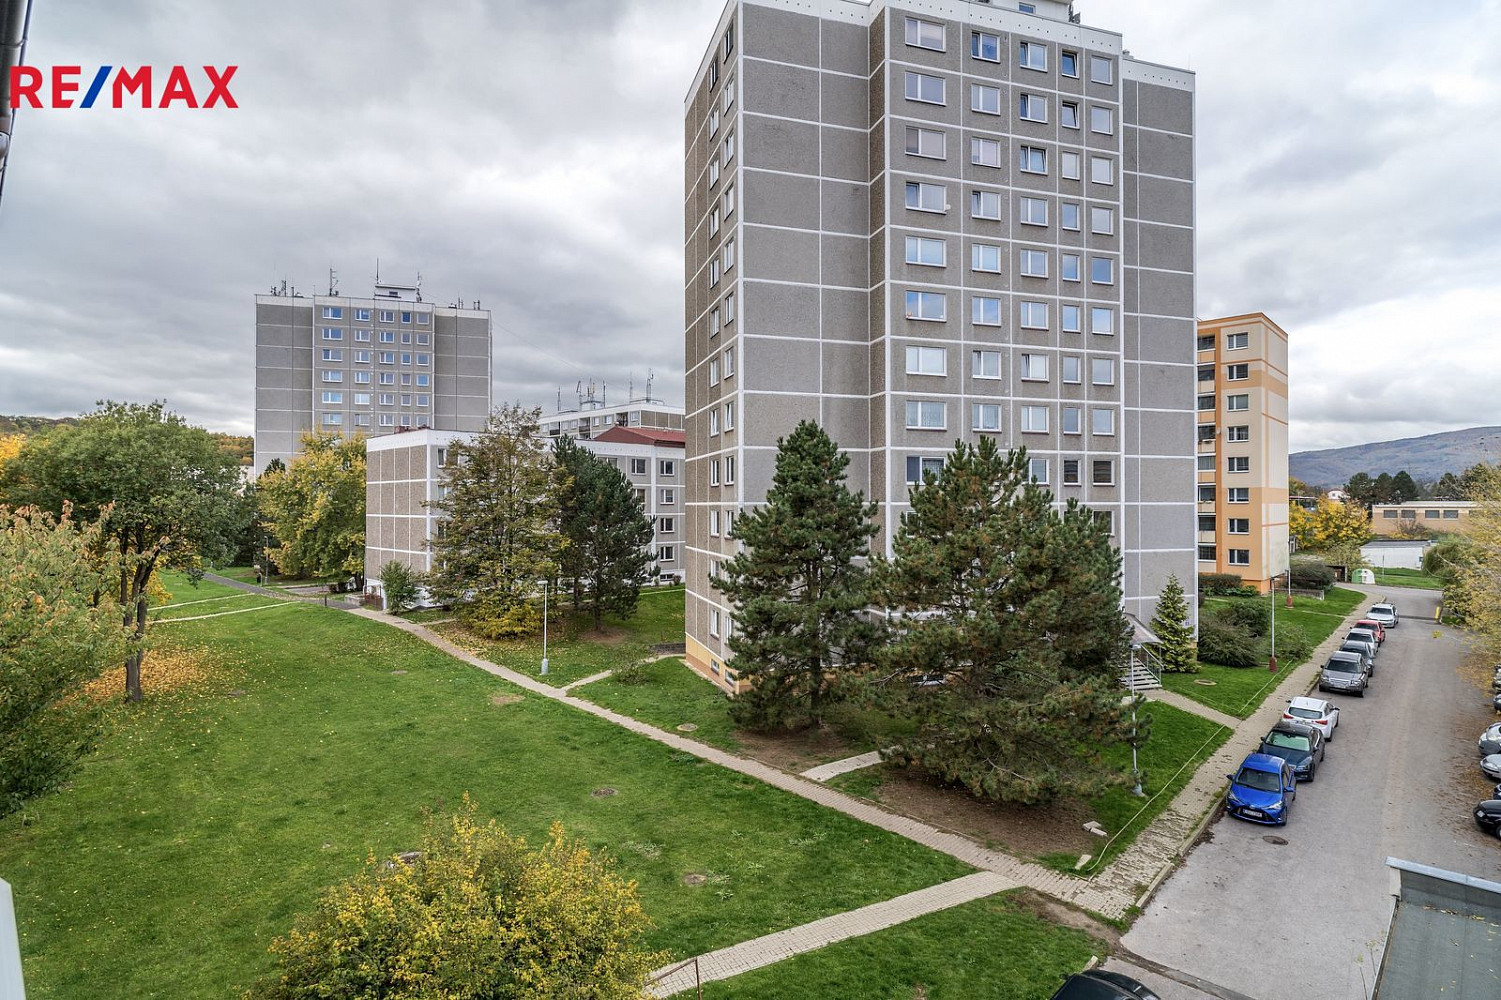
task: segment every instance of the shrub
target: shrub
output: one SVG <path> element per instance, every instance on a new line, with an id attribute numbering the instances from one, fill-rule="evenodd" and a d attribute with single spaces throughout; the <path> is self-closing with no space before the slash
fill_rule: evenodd
<path id="1" fill-rule="evenodd" d="M 472 629 L 483 638 L 494 640 L 519 638 L 532 635 L 540 631 L 542 620 L 540 609 L 525 601 L 504 602 L 482 597 L 465 609 L 464 618 Z"/>
<path id="2" fill-rule="evenodd" d="M 380 570 L 382 587 L 385 598 L 385 607 L 388 612 L 397 613 L 404 610 L 415 602 L 420 582 L 420 575 L 415 573 L 404 564 L 396 560 L 392 560 L 383 565 Z"/>
<path id="3" fill-rule="evenodd" d="M 1329 566 L 1321 562 L 1304 561 L 1293 563 L 1291 570 L 1293 586 L 1300 589 L 1325 591 L 1335 584 L 1335 573 Z"/>
<path id="4" fill-rule="evenodd" d="M 1279 660 L 1303 660 L 1312 652 L 1313 644 L 1303 630 L 1297 626 L 1279 624 L 1276 631 L 1276 652 Z M 1270 653 L 1270 637 L 1259 644 L 1263 654 L 1260 659 L 1264 661 Z"/>
<path id="5" fill-rule="evenodd" d="M 1265 598 L 1253 599 L 1242 598 L 1219 604 L 1210 611 L 1210 617 L 1221 622 L 1244 629 L 1252 637 L 1261 637 L 1269 633 L 1271 608 Z"/>
<path id="6" fill-rule="evenodd" d="M 1258 665 L 1260 658 L 1256 638 L 1242 626 L 1211 616 L 1207 616 L 1201 619 L 1199 631 L 1198 656 L 1201 663 L 1212 663 L 1234 668 L 1247 668 Z"/>
<path id="7" fill-rule="evenodd" d="M 612 679 L 621 684 L 634 686 L 646 683 L 649 679 L 645 669 L 648 661 L 640 660 L 614 670 L 612 674 Z"/>
<path id="8" fill-rule="evenodd" d="M 456 1000 L 627 1000 L 640 1000 L 650 971 L 667 957 L 645 951 L 639 941 L 651 925 L 640 906 L 635 883 L 626 881 L 579 843 L 565 841 L 561 827 L 555 823 L 546 842 L 535 850 L 491 822 L 481 826 L 466 795 L 465 810 L 445 821 L 430 821 L 419 853 L 383 860 L 370 857 L 360 875 L 327 891 L 313 912 L 300 918 L 291 932 L 270 945 L 279 973 L 248 993 L 259 1000 L 312 1000 L 318 998 L 405 1000 L 434 997 Z"/>
<path id="9" fill-rule="evenodd" d="M 1199 576 L 1199 590 L 1202 595 L 1213 596 L 1233 596 L 1239 593 L 1243 584 L 1242 578 L 1238 574 L 1202 573 Z"/>

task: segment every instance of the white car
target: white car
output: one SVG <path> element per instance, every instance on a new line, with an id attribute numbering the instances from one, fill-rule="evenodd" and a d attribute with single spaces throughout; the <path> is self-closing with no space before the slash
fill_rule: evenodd
<path id="1" fill-rule="evenodd" d="M 1377 621 L 1385 628 L 1393 628 L 1399 624 L 1399 616 L 1394 604 L 1388 603 L 1380 603 L 1372 606 L 1367 615 Z"/>
<path id="2" fill-rule="evenodd" d="M 1480 766 L 1484 774 L 1490 779 L 1494 781 L 1501 781 L 1501 754 L 1492 754 L 1481 759 Z"/>
<path id="3" fill-rule="evenodd" d="M 1290 699 L 1288 707 L 1282 714 L 1283 720 L 1311 726 L 1320 730 L 1326 741 L 1332 740 L 1339 723 L 1339 709 L 1327 700 L 1311 697 L 1301 696 Z"/>

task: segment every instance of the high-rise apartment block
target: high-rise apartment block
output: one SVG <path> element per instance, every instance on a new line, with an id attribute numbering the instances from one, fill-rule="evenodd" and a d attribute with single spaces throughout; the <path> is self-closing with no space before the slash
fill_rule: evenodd
<path id="1" fill-rule="evenodd" d="M 1002 447 L 1027 447 L 1034 475 L 1062 499 L 1079 499 L 1107 518 L 1123 555 L 1125 610 L 1147 618 L 1170 572 L 1194 588 L 1194 82 L 1192 74 L 1131 58 L 1116 33 L 1081 25 L 1064 2 L 966 2 L 962 0 L 730 0 L 685 101 L 685 338 L 689 535 L 687 642 L 689 663 L 727 688 L 738 681 L 726 658 L 731 609 L 708 579 L 733 548 L 727 533 L 738 510 L 765 500 L 779 440 L 804 418 L 820 422 L 851 457 L 851 484 L 879 504 L 877 551 L 888 551 L 911 486 L 940 464 L 955 440 L 992 436 Z"/>
<path id="2" fill-rule="evenodd" d="M 1197 443 L 1198 559 L 1200 572 L 1231 573 L 1264 592 L 1289 568 L 1288 373 L 1288 336 L 1268 316 L 1261 313 L 1202 321 L 1197 328 Z"/>
<path id="3" fill-rule="evenodd" d="M 491 408 L 491 327 L 489 311 L 424 303 L 416 286 L 377 284 L 372 298 L 272 294 L 256 296 L 256 373 L 255 470 L 258 475 L 273 458 L 288 463 L 300 450 L 302 435 L 311 431 L 377 436 L 411 428 L 469 431 L 482 429 Z"/>

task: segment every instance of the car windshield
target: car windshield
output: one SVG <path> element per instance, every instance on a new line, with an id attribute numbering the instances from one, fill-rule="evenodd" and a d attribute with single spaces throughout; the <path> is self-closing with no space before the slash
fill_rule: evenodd
<path id="1" fill-rule="evenodd" d="M 1311 749 L 1311 741 L 1309 737 L 1295 734 L 1273 731 L 1267 735 L 1263 741 L 1263 746 L 1293 749 L 1305 751 Z"/>
<path id="2" fill-rule="evenodd" d="M 1235 783 L 1253 789 L 1261 791 L 1279 791 L 1280 778 L 1277 774 L 1243 767 L 1236 776 Z"/>
<path id="3" fill-rule="evenodd" d="M 1290 709 L 1289 714 L 1299 718 L 1308 719 L 1322 719 L 1323 713 L 1312 709 L 1295 707 Z"/>
<path id="4" fill-rule="evenodd" d="M 1394 610 L 1393 606 L 1384 604 L 1373 605 L 1371 609 L 1371 614 L 1391 615 Z"/>
<path id="5" fill-rule="evenodd" d="M 1331 659 L 1326 665 L 1324 669 L 1331 672 L 1348 673 L 1356 673 L 1360 672 L 1360 668 L 1357 662 L 1345 660 L 1337 660 Z"/>

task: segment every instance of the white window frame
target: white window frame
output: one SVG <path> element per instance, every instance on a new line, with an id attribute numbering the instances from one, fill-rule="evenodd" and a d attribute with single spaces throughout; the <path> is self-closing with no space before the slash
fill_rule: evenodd
<path id="1" fill-rule="evenodd" d="M 971 403 L 971 421 L 972 429 L 977 432 L 989 432 L 993 433 L 1002 431 L 1001 408 L 1000 403 Z"/>
<path id="2" fill-rule="evenodd" d="M 946 266 L 947 240 L 935 238 L 907 235 L 904 242 L 904 263 L 915 266 L 942 268 Z"/>
<path id="3" fill-rule="evenodd" d="M 996 168 L 1001 168 L 1001 142 L 996 139 L 974 136 L 971 140 L 971 164 Z"/>
<path id="4" fill-rule="evenodd" d="M 971 377 L 978 380 L 991 380 L 998 381 L 1002 379 L 1002 357 L 1000 351 L 992 350 L 971 350 Z"/>
<path id="5" fill-rule="evenodd" d="M 1090 155 L 1090 182 L 1104 186 L 1113 186 L 1115 182 L 1115 160 L 1110 157 L 1095 155 Z"/>
<path id="6" fill-rule="evenodd" d="M 1116 412 L 1114 408 L 1108 407 L 1091 407 L 1091 435 L 1102 437 L 1113 437 L 1116 433 Z"/>
<path id="7" fill-rule="evenodd" d="M 916 103 L 923 103 L 938 106 L 946 106 L 947 82 L 944 77 L 907 69 L 904 76 L 904 95 L 906 100 Z M 937 87 L 936 99 L 932 91 L 934 83 Z"/>
<path id="8" fill-rule="evenodd" d="M 1048 68 L 1048 46 L 1044 43 L 1025 41 L 1019 41 L 1018 48 L 1018 67 L 1040 72 L 1046 72 Z"/>
<path id="9" fill-rule="evenodd" d="M 1091 284 L 1111 286 L 1115 284 L 1115 277 L 1116 271 L 1114 258 L 1095 255 L 1090 257 L 1091 271 Z M 1104 264 L 1104 277 L 1102 281 L 1100 266 Z"/>
<path id="10" fill-rule="evenodd" d="M 981 31 L 971 31 L 971 57 L 977 60 L 996 63 L 1001 62 L 1001 36 Z M 993 55 L 986 55 L 987 51 L 993 52 Z"/>
<path id="11" fill-rule="evenodd" d="M 944 322 L 947 318 L 947 293 L 919 290 L 921 289 L 909 289 L 905 291 L 904 318 L 910 321 L 927 322 Z"/>
<path id="12" fill-rule="evenodd" d="M 930 21 L 915 17 L 908 16 L 905 21 L 905 39 L 908 46 L 940 52 L 946 52 L 946 31 L 943 23 Z M 937 32 L 937 44 L 933 44 L 932 30 Z"/>
<path id="13" fill-rule="evenodd" d="M 943 431 L 947 430 L 947 408 L 945 402 L 930 400 L 910 399 L 905 401 L 905 429 L 910 430 L 922 430 Z"/>
<path id="14" fill-rule="evenodd" d="M 1092 104 L 1090 108 L 1090 132 L 1097 134 L 1114 135 L 1114 112 L 1112 108 Z"/>
<path id="15" fill-rule="evenodd" d="M 907 210 L 938 214 L 945 214 L 948 210 L 947 185 L 912 181 L 906 181 L 905 186 L 905 203 Z M 936 193 L 941 203 L 941 207 L 932 207 L 929 203 Z"/>
<path id="16" fill-rule="evenodd" d="M 1047 278 L 1049 274 L 1048 251 L 1022 247 L 1019 251 L 1019 274 L 1023 276 L 1041 278 Z"/>
<path id="17" fill-rule="evenodd" d="M 1114 358 L 1090 358 L 1091 372 L 1091 386 L 1114 386 L 1116 382 L 1117 372 Z"/>
<path id="18" fill-rule="evenodd" d="M 1090 82 L 1113 86 L 1114 80 L 1114 64 L 1113 60 L 1097 55 L 1091 54 L 1090 59 Z"/>
<path id="19" fill-rule="evenodd" d="M 916 345 L 907 345 L 905 349 L 906 374 L 928 376 L 947 376 L 947 348 Z"/>
<path id="20" fill-rule="evenodd" d="M 1226 394 L 1225 407 L 1227 412 L 1249 412 L 1249 394 Z"/>
<path id="21" fill-rule="evenodd" d="M 1060 409 L 1060 432 L 1064 435 L 1073 436 L 1082 435 L 1083 407 L 1076 405 L 1062 405 Z"/>
<path id="22" fill-rule="evenodd" d="M 1105 306 L 1090 306 L 1090 330 L 1092 334 L 1113 336 L 1115 332 L 1115 311 L 1113 307 Z"/>
<path id="23" fill-rule="evenodd" d="M 1048 109 L 1046 96 L 1025 92 L 1021 92 L 1018 97 L 1018 118 L 1023 121 L 1045 124 L 1048 122 Z"/>
<path id="24" fill-rule="evenodd" d="M 1001 299 L 993 296 L 976 295 L 971 298 L 971 323 L 976 326 L 1003 326 L 1003 303 Z"/>
<path id="25" fill-rule="evenodd" d="M 1002 217 L 1002 196 L 1000 192 L 971 190 L 971 217 L 977 219 L 999 221 Z M 994 208 L 994 214 L 990 214 L 984 211 L 985 207 L 993 202 Z"/>
<path id="26" fill-rule="evenodd" d="M 1114 208 L 1101 206 L 1090 206 L 1091 232 L 1095 234 L 1106 235 L 1113 235 L 1115 230 L 1114 223 Z"/>
<path id="27" fill-rule="evenodd" d="M 1063 355 L 1061 361 L 1061 381 L 1065 384 L 1082 384 L 1082 358 L 1077 355 Z"/>
<path id="28" fill-rule="evenodd" d="M 976 243 L 971 246 L 971 270 L 976 272 L 1001 274 L 1001 246 L 992 244 Z M 984 266 L 992 262 L 994 266 Z"/>
<path id="29" fill-rule="evenodd" d="M 1039 485 L 1050 485 L 1051 464 L 1048 458 L 1041 457 L 1028 457 L 1028 476 L 1030 481 Z"/>
<path id="30" fill-rule="evenodd" d="M 1048 203 L 1046 199 L 1027 196 L 1019 196 L 1018 201 L 1018 209 L 1019 223 L 1023 225 L 1036 226 L 1048 226 Z"/>
<path id="31" fill-rule="evenodd" d="M 1030 300 L 1024 300 L 1019 303 L 1020 319 L 1019 325 L 1023 329 L 1048 330 L 1049 326 L 1049 303 Z M 1040 314 L 1041 320 L 1037 319 Z"/>
<path id="32" fill-rule="evenodd" d="M 946 160 L 946 142 L 947 134 L 943 130 L 926 128 L 915 125 L 906 125 L 905 130 L 905 150 L 908 155 L 938 160 Z"/>
<path id="33" fill-rule="evenodd" d="M 994 115 L 999 116 L 1002 112 L 1000 88 L 978 83 L 972 83 L 970 90 L 971 101 L 970 110 L 976 113 Z"/>
<path id="34" fill-rule="evenodd" d="M 1078 334 L 1082 333 L 1082 307 L 1073 303 L 1060 303 L 1060 332 Z"/>
<path id="35" fill-rule="evenodd" d="M 1049 360 L 1047 354 L 1027 353 L 1021 353 L 1018 359 L 1018 376 L 1020 381 L 1029 382 L 1047 382 L 1049 378 Z"/>
<path id="36" fill-rule="evenodd" d="M 1022 433 L 1048 433 L 1050 424 L 1050 407 L 1045 405 L 1029 404 L 1021 406 L 1021 421 L 1019 429 Z"/>
<path id="37" fill-rule="evenodd" d="M 1038 175 L 1047 175 L 1047 148 L 1023 144 L 1018 146 L 1018 172 Z M 1033 166 L 1038 160 L 1040 156 L 1041 167 Z"/>

